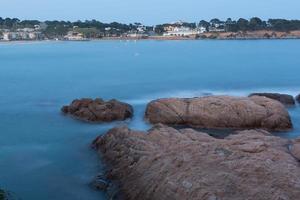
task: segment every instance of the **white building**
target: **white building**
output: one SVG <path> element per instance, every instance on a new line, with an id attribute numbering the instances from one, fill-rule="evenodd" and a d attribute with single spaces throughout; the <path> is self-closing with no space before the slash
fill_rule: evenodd
<path id="1" fill-rule="evenodd" d="M 3 40 L 7 41 L 14 40 L 19 40 L 20 38 L 20 36 L 18 32 L 6 32 L 4 33 L 3 34 Z"/>
<path id="2" fill-rule="evenodd" d="M 6 33 L 3 33 L 3 40 L 8 41 L 10 40 L 10 36 L 8 32 L 4 32 Z"/>
<path id="3" fill-rule="evenodd" d="M 199 28 L 198 26 L 198 30 L 201 32 L 199 33 L 203 33 L 207 31 L 206 27 L 200 26 Z"/>
<path id="4" fill-rule="evenodd" d="M 131 33 L 127 34 L 127 37 L 132 38 L 144 38 L 148 37 L 148 34 L 142 33 Z"/>
<path id="5" fill-rule="evenodd" d="M 144 33 L 146 30 L 146 26 L 142 25 L 140 25 L 137 27 L 137 31 L 140 33 Z"/>
<path id="6" fill-rule="evenodd" d="M 37 30 L 41 30 L 41 26 L 39 25 L 34 25 L 34 29 Z"/>
<path id="7" fill-rule="evenodd" d="M 209 27 L 209 32 L 225 32 L 225 28 L 213 27 Z"/>
<path id="8" fill-rule="evenodd" d="M 17 29 L 18 32 L 33 32 L 36 30 L 33 28 L 20 28 L 22 29 Z"/>
<path id="9" fill-rule="evenodd" d="M 206 28 L 205 30 L 203 29 L 193 29 L 186 27 L 175 27 L 173 31 L 169 31 L 163 34 L 165 36 L 188 36 L 197 35 L 202 33 L 206 31 Z"/>
<path id="10" fill-rule="evenodd" d="M 7 29 L 2 29 L 3 35 L 2 39 L 6 41 L 17 40 L 35 40 L 42 39 L 44 38 L 43 34 L 39 31 L 37 31 L 33 28 L 20 28 L 15 31 L 11 31 Z"/>
<path id="11" fill-rule="evenodd" d="M 31 40 L 34 40 L 39 39 L 39 34 L 41 34 L 36 32 L 32 32 L 28 34 L 28 38 Z"/>
<path id="12" fill-rule="evenodd" d="M 82 33 L 75 32 L 73 31 L 69 31 L 71 32 L 67 32 L 69 33 L 65 36 L 64 37 L 65 40 L 76 41 L 80 41 L 87 40 L 86 37 L 85 39 Z"/>

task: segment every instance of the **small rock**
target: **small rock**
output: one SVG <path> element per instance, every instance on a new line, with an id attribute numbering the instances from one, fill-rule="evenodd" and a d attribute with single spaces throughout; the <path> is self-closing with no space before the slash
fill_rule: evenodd
<path id="1" fill-rule="evenodd" d="M 272 99 L 276 100 L 280 102 L 285 105 L 295 105 L 295 101 L 293 96 L 287 94 L 273 93 L 253 93 L 249 95 L 249 97 L 256 96 L 262 96 Z"/>
<path id="2" fill-rule="evenodd" d="M 90 183 L 92 187 L 98 190 L 106 191 L 109 185 L 109 183 L 105 180 L 105 176 L 102 174 L 97 175 L 94 179 L 93 179 L 91 183 Z"/>
<path id="3" fill-rule="evenodd" d="M 4 190 L 0 189 L 0 200 L 6 200 L 6 194 Z"/>
<path id="4" fill-rule="evenodd" d="M 299 104 L 300 102 L 300 94 L 296 96 L 296 99 Z"/>
<path id="5" fill-rule="evenodd" d="M 61 107 L 61 111 L 65 114 L 68 114 L 76 118 L 84 121 L 95 122 L 111 122 L 117 120 L 124 120 L 133 116 L 133 109 L 131 105 L 115 100 L 114 99 L 106 102 L 99 98 L 96 98 L 95 100 L 87 98 L 82 98 L 84 99 L 77 99 L 73 101 L 70 105 Z"/>

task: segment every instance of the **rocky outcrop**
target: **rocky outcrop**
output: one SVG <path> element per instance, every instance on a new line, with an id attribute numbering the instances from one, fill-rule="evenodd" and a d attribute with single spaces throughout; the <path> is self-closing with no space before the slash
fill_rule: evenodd
<path id="1" fill-rule="evenodd" d="M 204 133 L 189 129 L 178 130 L 162 125 L 157 125 L 146 133 L 131 130 L 126 127 L 120 127 L 112 129 L 105 135 L 96 139 L 93 144 L 110 164 L 111 168 L 107 175 L 114 180 L 119 180 L 121 192 L 125 195 L 125 199 L 132 200 L 142 199 L 147 200 L 180 200 L 184 199 L 195 200 L 239 200 L 243 199 L 254 200 L 292 200 L 299 199 L 300 193 L 300 169 L 298 160 L 288 151 L 294 147 L 289 140 L 273 136 L 266 131 L 258 130 L 247 130 L 223 139 L 216 139 Z"/>
<path id="2" fill-rule="evenodd" d="M 254 96 L 262 96 L 272 99 L 276 100 L 280 102 L 285 105 L 295 105 L 295 101 L 293 96 L 287 94 L 271 93 L 253 93 L 249 95 L 249 97 Z"/>
<path id="3" fill-rule="evenodd" d="M 146 110 L 145 117 L 149 122 L 154 124 L 161 123 L 171 125 L 186 125 L 194 127 L 211 128 L 262 128 L 270 130 L 288 130 L 292 128 L 292 125 L 290 117 L 287 111 L 283 105 L 277 101 L 268 98 L 256 96 L 243 98 L 226 96 L 207 96 L 209 97 L 189 98 L 182 99 L 178 98 L 172 98 L 155 100 L 149 103 Z"/>
<path id="4" fill-rule="evenodd" d="M 84 99 L 77 99 L 72 102 L 69 106 L 63 106 L 61 110 L 62 110 L 63 113 L 68 114 L 78 119 L 86 121 L 95 122 L 109 122 L 117 120 L 124 120 L 133 116 L 133 107 L 128 104 L 115 100 L 105 101 L 99 98 L 95 99 L 95 100 L 87 98 L 82 98 Z"/>

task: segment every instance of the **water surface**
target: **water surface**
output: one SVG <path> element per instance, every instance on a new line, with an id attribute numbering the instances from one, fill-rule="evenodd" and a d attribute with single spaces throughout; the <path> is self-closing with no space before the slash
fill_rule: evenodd
<path id="1" fill-rule="evenodd" d="M 260 40 L 258 41 L 140 41 L 58 42 L 46 42 L 27 44 L 0 44 L 0 186 L 8 189 L 24 200 L 79 200 L 86 199 L 93 200 L 106 199 L 105 194 L 89 188 L 88 184 L 95 174 L 104 170 L 104 165 L 99 159 L 96 153 L 89 148 L 91 141 L 97 136 L 104 133 L 110 128 L 122 122 L 100 125 L 83 123 L 63 116 L 59 112 L 61 106 L 76 98 L 83 97 L 101 97 L 105 99 L 115 98 L 133 104 L 136 113 L 132 120 L 124 122 L 133 128 L 145 130 L 151 126 L 143 122 L 143 114 L 146 103 L 153 99 L 161 97 L 191 97 L 212 94 L 229 94 L 239 96 L 245 96 L 252 92 L 280 92 L 295 95 L 300 92 L 300 61 L 299 57 L 300 47 L 300 40 Z M 294 131 L 280 135 L 286 137 L 297 137 L 300 132 L 300 111 L 298 106 L 289 109 L 295 127 Z"/>

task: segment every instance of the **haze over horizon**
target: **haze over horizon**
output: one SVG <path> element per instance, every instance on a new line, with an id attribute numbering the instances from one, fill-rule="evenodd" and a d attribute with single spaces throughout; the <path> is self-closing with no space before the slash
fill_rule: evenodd
<path id="1" fill-rule="evenodd" d="M 256 16 L 264 19 L 275 18 L 300 19 L 300 13 L 298 10 L 300 2 L 296 0 L 271 0 L 267 1 L 255 0 L 247 0 L 238 2 L 235 0 L 213 0 L 209 1 L 197 0 L 188 0 L 184 1 L 164 0 L 163 2 L 159 0 L 144 1 L 138 0 L 129 0 L 125 1 L 113 0 L 78 0 L 74 1 L 68 0 L 63 1 L 57 0 L 27 0 L 25 4 L 22 0 L 1 1 L 0 13 L 0 17 L 7 17 L 25 19 L 50 20 L 67 20 L 71 21 L 95 19 L 104 22 L 110 22 L 115 21 L 125 23 L 139 22 L 151 25 L 182 20 L 192 22 L 196 22 L 202 19 L 208 20 L 214 18 L 219 18 L 224 20 L 229 17 L 236 19 L 241 17 L 248 18 Z"/>

